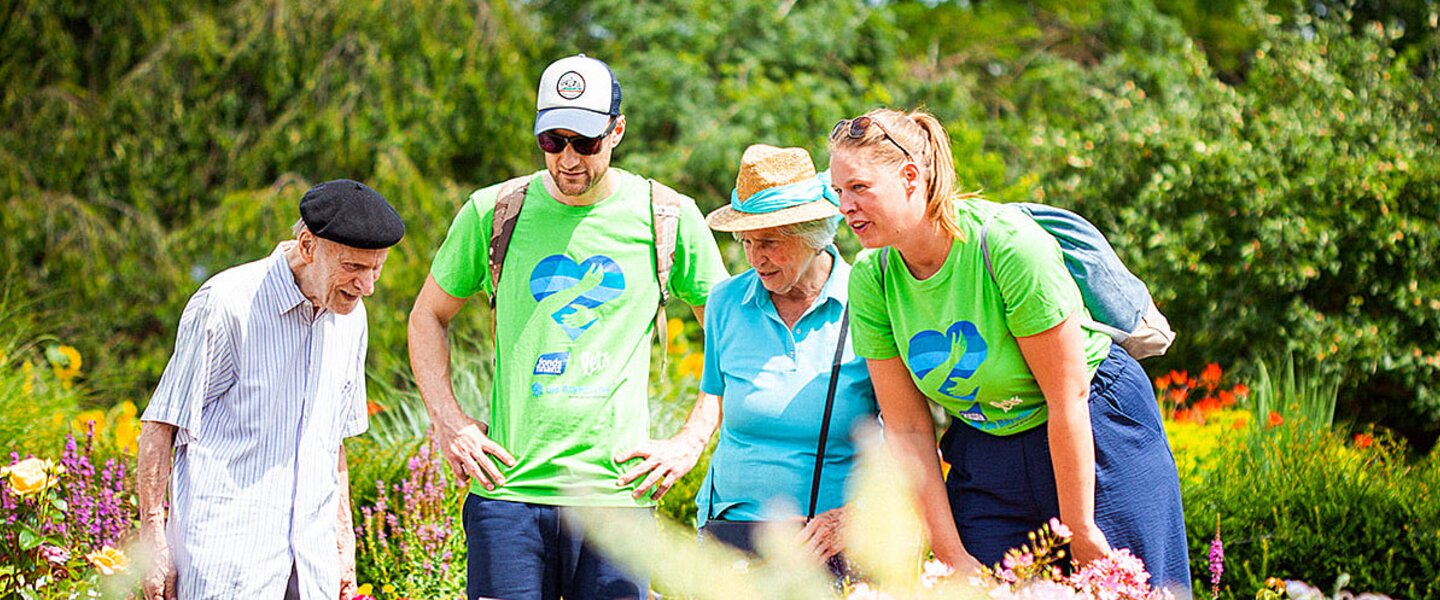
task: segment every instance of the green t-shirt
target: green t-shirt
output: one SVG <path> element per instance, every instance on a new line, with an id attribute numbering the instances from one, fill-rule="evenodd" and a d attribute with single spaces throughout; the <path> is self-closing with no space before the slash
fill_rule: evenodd
<path id="1" fill-rule="evenodd" d="M 1044 398 L 1015 339 L 1044 332 L 1078 311 L 1087 316 L 1078 288 L 1064 265 L 1058 242 L 1025 214 L 988 201 L 964 201 L 957 210 L 957 221 L 965 241 L 955 240 L 942 268 L 926 280 L 915 280 L 898 252 L 891 250 L 882 276 L 880 250 L 861 253 L 851 274 L 852 327 L 855 352 L 869 359 L 902 358 L 919 390 L 957 418 L 982 431 L 998 435 L 1016 434 L 1045 423 L 1048 413 Z M 1085 329 L 1084 342 L 1087 365 L 1091 376 L 1108 354 L 1111 341 L 1106 334 Z M 985 222 L 993 218 L 988 235 L 996 282 L 987 272 L 978 238 Z"/>
<path id="2" fill-rule="evenodd" d="M 658 302 L 649 181 L 612 167 L 609 176 L 619 178 L 615 194 L 591 206 L 567 206 L 550 197 L 538 172 L 532 176 L 502 270 L 497 301 L 497 370 L 493 380 L 489 435 L 519 461 L 504 471 L 507 483 L 493 492 L 472 484 L 471 492 L 490 498 L 555 505 L 594 506 L 644 506 L 652 503 L 631 498 L 629 490 L 616 485 L 624 469 L 611 458 L 618 448 L 632 448 L 649 437 L 648 379 L 651 341 Z M 475 192 L 461 208 L 432 264 L 431 275 L 444 291 L 462 299 L 491 288 L 487 257 L 498 184 Z M 673 297 L 693 306 L 704 304 L 712 286 L 728 277 L 714 240 L 693 201 L 682 202 L 670 288 Z"/>

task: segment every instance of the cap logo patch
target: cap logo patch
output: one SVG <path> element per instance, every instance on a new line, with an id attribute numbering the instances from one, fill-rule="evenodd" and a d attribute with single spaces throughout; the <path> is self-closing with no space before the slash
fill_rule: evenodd
<path id="1" fill-rule="evenodd" d="M 558 80 L 556 86 L 558 95 L 567 100 L 573 100 L 579 98 L 584 92 L 586 88 L 586 84 L 584 79 L 578 72 L 570 71 L 563 74 Z"/>

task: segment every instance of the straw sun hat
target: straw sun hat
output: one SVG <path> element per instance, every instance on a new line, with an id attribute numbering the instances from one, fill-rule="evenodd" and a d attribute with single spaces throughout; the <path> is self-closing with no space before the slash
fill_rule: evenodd
<path id="1" fill-rule="evenodd" d="M 838 203 L 831 200 L 833 193 L 829 188 L 828 178 L 819 178 L 810 155 L 803 148 L 781 148 L 757 143 L 747 148 L 743 154 L 735 189 L 732 193 L 731 203 L 712 212 L 705 219 L 713 230 L 730 232 L 762 229 L 839 216 Z"/>

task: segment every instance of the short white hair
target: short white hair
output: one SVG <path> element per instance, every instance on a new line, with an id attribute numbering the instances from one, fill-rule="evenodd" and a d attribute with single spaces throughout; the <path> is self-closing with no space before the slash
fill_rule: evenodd
<path id="1" fill-rule="evenodd" d="M 292 234 L 298 239 L 301 233 L 309 229 L 302 218 L 296 221 L 292 226 Z"/>
<path id="2" fill-rule="evenodd" d="M 833 244 L 838 227 L 839 219 L 832 217 L 818 219 L 780 226 L 776 230 L 779 235 L 786 237 L 798 237 L 810 248 L 817 251 L 827 248 Z M 732 234 L 735 240 L 743 242 L 741 235 L 745 231 L 737 231 Z"/>

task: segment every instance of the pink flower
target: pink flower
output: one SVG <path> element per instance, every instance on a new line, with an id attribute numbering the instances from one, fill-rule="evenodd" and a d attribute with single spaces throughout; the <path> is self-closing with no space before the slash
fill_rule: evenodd
<path id="1" fill-rule="evenodd" d="M 70 552 L 64 548 L 50 545 L 42 545 L 39 550 L 41 557 L 47 561 L 58 565 L 62 565 L 69 561 L 70 557 Z"/>
<path id="2" fill-rule="evenodd" d="M 1030 566 L 1034 565 L 1034 556 L 1027 552 L 1017 556 L 1012 554 L 1005 557 L 1002 562 L 1003 566 L 1009 570 Z"/>
<path id="3" fill-rule="evenodd" d="M 1049 521 L 1049 526 L 1052 532 L 1057 536 L 1063 538 L 1073 538 L 1073 533 L 1070 528 L 1057 519 L 1052 517 Z"/>

